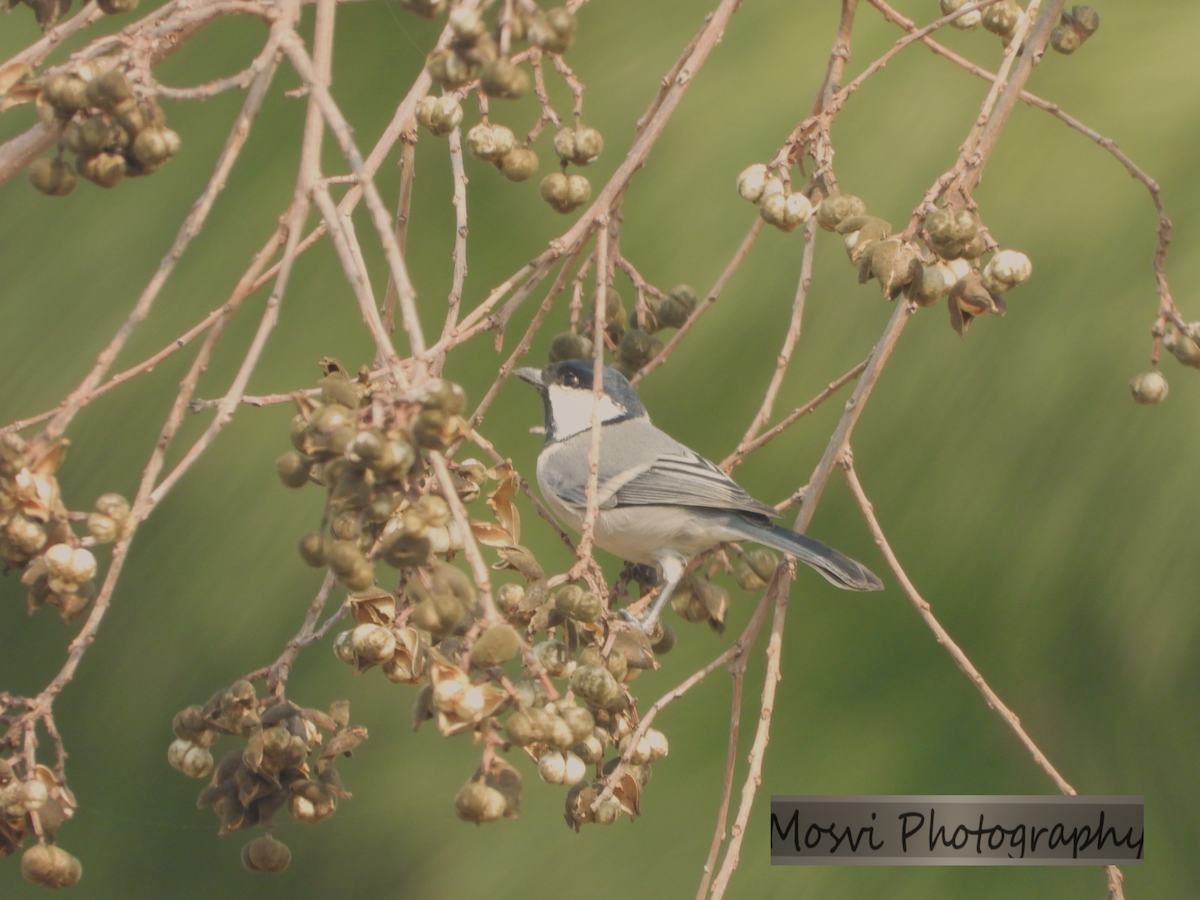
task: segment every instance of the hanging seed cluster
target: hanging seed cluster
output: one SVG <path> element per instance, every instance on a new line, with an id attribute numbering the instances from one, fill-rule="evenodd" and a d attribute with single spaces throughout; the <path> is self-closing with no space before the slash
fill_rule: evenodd
<path id="1" fill-rule="evenodd" d="M 72 515 L 64 505 L 56 475 L 65 458 L 67 442 L 62 439 L 46 449 L 35 449 L 14 433 L 0 436 L 0 560 L 6 570 L 22 569 L 22 583 L 28 586 L 27 605 L 31 613 L 45 604 L 57 608 L 64 622 L 70 623 L 79 617 L 95 597 L 96 558 L 89 547 L 116 541 L 129 527 L 131 511 L 128 502 L 119 494 L 105 494 L 98 499 L 92 513 Z M 88 535 L 81 539 L 70 527 L 71 518 L 86 520 Z"/>
<path id="2" fill-rule="evenodd" d="M 104 188 L 114 187 L 126 177 L 145 176 L 157 171 L 179 151 L 179 135 L 166 126 L 162 110 L 153 99 L 138 99 L 127 76 L 117 68 L 93 75 L 88 67 L 83 67 L 78 72 L 56 73 L 46 78 L 38 99 L 39 109 L 46 111 L 46 115 L 66 123 L 57 156 L 38 159 L 30 166 L 30 181 L 37 190 L 51 196 L 64 196 L 72 192 L 77 182 L 76 174 Z M 76 155 L 74 167 L 64 160 L 63 151 Z"/>
<path id="3" fill-rule="evenodd" d="M 1200 322 L 1184 323 L 1178 324 L 1168 321 L 1161 334 L 1161 345 L 1182 365 L 1186 367 L 1200 369 Z M 1133 399 L 1140 405 L 1155 405 L 1164 401 L 1169 393 L 1169 385 L 1166 377 L 1157 369 L 1157 358 L 1154 359 L 1152 370 L 1136 375 L 1130 382 L 1130 388 Z"/>
<path id="4" fill-rule="evenodd" d="M 614 357 L 613 364 L 626 378 L 631 378 L 664 349 L 664 342 L 654 335 L 666 328 L 682 328 L 698 305 L 694 287 L 681 283 L 665 293 L 651 285 L 645 285 L 632 323 L 621 294 L 610 284 L 605 295 L 605 319 L 604 338 Z M 595 300 L 593 296 L 591 313 L 573 329 L 559 333 L 552 340 L 548 354 L 550 364 L 569 359 L 593 359 L 593 331 Z"/>
<path id="5" fill-rule="evenodd" d="M 55 843 L 55 833 L 74 813 L 77 804 L 72 793 L 50 768 L 36 764 L 23 780 L 19 777 L 14 764 L 20 765 L 17 759 L 7 760 L 0 757 L 0 859 L 21 849 L 29 835 L 40 834 L 39 839 L 22 853 L 21 868 L 23 876 L 31 883 L 45 888 L 59 888 L 73 885 L 81 878 L 82 870 L 80 861 Z"/>
<path id="6" fill-rule="evenodd" d="M 318 823 L 335 813 L 339 800 L 352 797 L 343 786 L 335 764 L 338 756 L 348 755 L 367 738 L 366 728 L 350 725 L 348 700 L 335 702 L 328 712 L 302 708 L 291 702 L 275 698 L 259 698 L 251 681 L 241 680 L 215 694 L 204 706 L 192 705 L 175 715 L 172 725 L 175 737 L 168 749 L 168 763 L 190 778 L 212 778 L 197 800 L 198 808 L 212 808 L 220 821 L 220 835 L 262 826 L 267 833 L 244 845 L 241 858 L 245 867 L 251 872 L 280 873 L 286 869 L 292 856 L 288 848 L 271 834 L 274 817 L 285 807 L 292 819 L 305 824 Z M 225 754 L 215 766 L 211 749 L 222 736 L 236 737 L 244 743 Z"/>
<path id="7" fill-rule="evenodd" d="M 808 196 L 802 192 L 792 192 L 789 185 L 764 164 L 755 164 L 743 171 L 738 177 L 737 189 L 740 196 L 759 207 L 761 219 L 785 232 L 792 232 L 805 225 L 815 210 Z"/>
<path id="8" fill-rule="evenodd" d="M 453 38 L 448 46 L 433 50 L 426 59 L 426 72 L 445 92 L 439 97 L 428 95 L 418 103 L 416 121 L 436 136 L 447 135 L 462 122 L 463 112 L 456 93 L 474 90 L 491 99 L 518 99 L 528 93 L 532 83 L 529 71 L 502 52 L 502 47 L 524 43 L 542 53 L 561 55 L 573 45 L 579 25 L 576 16 L 564 6 L 544 9 L 531 1 L 498 6 L 500 11 L 490 24 L 480 11 L 456 7 L 448 16 Z M 576 120 L 575 127 L 559 127 L 552 142 L 563 170 L 545 176 L 539 185 L 542 199 L 558 213 L 569 213 L 589 201 L 592 187 L 585 175 L 568 172 L 568 165 L 588 166 L 603 150 L 603 138 L 599 131 Z M 493 164 L 509 181 L 522 182 L 536 174 L 539 164 L 537 153 L 528 145 L 540 130 L 540 125 L 522 142 L 509 126 L 491 121 L 487 113 L 466 132 L 466 148 L 474 158 Z M 400 5 L 430 18 L 443 13 L 447 4 L 438 0 L 413 0 Z"/>
<path id="9" fill-rule="evenodd" d="M 444 449 L 462 434 L 465 396 L 459 386 L 436 379 L 427 383 L 417 396 L 400 400 L 377 395 L 365 372 L 353 381 L 335 361 L 327 361 L 318 396 L 295 395 L 299 411 L 289 427 L 294 449 L 280 456 L 275 466 L 282 483 L 296 489 L 310 483 L 325 488 L 326 500 L 320 529 L 302 537 L 299 548 L 302 559 L 312 567 L 328 567 L 342 585 L 366 603 L 373 602 L 379 590 L 376 579 L 377 561 L 399 569 L 426 566 L 429 579 L 445 569 L 436 567 L 437 557 L 451 557 L 463 548 L 463 539 L 443 497 L 430 491 L 421 450 Z M 487 471 L 479 464 L 459 463 L 454 488 L 462 498 L 476 498 Z"/>
<path id="10" fill-rule="evenodd" d="M 797 229 L 814 213 L 821 229 L 842 235 L 849 260 L 857 269 L 859 284 L 875 279 L 886 296 L 893 300 L 901 295 L 918 306 L 931 306 L 946 297 L 952 328 L 962 337 L 975 317 L 987 314 L 1003 316 L 1008 308 L 1002 295 L 1028 279 L 1033 269 L 1026 254 L 989 245 L 985 230 L 975 212 L 964 206 L 944 206 L 933 210 L 924 218 L 921 236 L 930 253 L 925 255 L 915 243 L 893 236 L 890 222 L 869 214 L 862 198 L 844 193 L 829 193 L 813 209 L 805 193 L 788 194 L 782 180 L 761 163 L 748 167 L 738 176 L 737 189 L 741 197 L 759 205 L 761 217 L 786 231 Z M 792 197 L 802 197 L 805 202 L 795 204 L 803 213 L 790 223 L 778 224 L 778 210 L 768 215 L 766 205 L 769 201 L 784 211 Z M 979 264 L 989 250 L 994 251 L 985 263 Z"/>
<path id="11" fill-rule="evenodd" d="M 473 460 L 454 465 L 452 488 L 465 505 L 485 496 L 495 521 L 469 520 L 474 539 L 497 550 L 501 567 L 517 571 L 525 582 L 500 585 L 490 614 L 466 574 L 450 562 L 462 544 L 444 497 L 435 492 L 421 450 L 446 447 L 462 435 L 462 390 L 436 378 L 404 398 L 379 396 L 365 372 L 352 381 L 336 363 L 328 359 L 317 396 L 297 396 L 300 411 L 290 427 L 295 449 L 278 460 L 279 477 L 291 487 L 314 481 L 327 489 L 323 528 L 303 538 L 300 554 L 311 564 L 328 566 L 347 590 L 351 625 L 333 638 L 333 653 L 358 675 L 377 667 L 388 681 L 418 687 L 413 710 L 414 729 L 432 721 L 443 736 L 470 734 L 484 746 L 480 763 L 454 798 L 454 811 L 463 820 L 480 823 L 518 816 L 523 778 L 517 766 L 502 754 L 522 750 L 543 781 L 566 788 L 565 816 L 572 828 L 637 815 L 652 763 L 668 755 L 667 737 L 653 728 L 637 735 L 636 709 L 628 685 L 673 647 L 675 632 L 665 623 L 651 637 L 617 622 L 603 598 L 572 583 L 550 591 L 545 571 L 520 541 L 520 522 L 514 502 L 521 480 L 507 463 L 489 470 Z M 201 708 L 177 716 L 171 762 L 183 771 L 201 777 L 210 772 L 212 732 L 238 733 L 228 710 L 257 709 L 251 686 L 243 681 Z M 684 617 L 723 628 L 729 595 L 696 575 L 679 589 Z M 243 792 L 254 767 L 235 753 L 219 766 L 203 799 L 222 797 L 230 805 L 235 783 Z M 677 289 L 654 304 L 656 310 L 694 303 L 694 291 Z M 395 591 L 377 583 L 377 560 L 397 568 Z M 263 818 L 242 795 L 229 807 L 251 824 Z M 767 579 L 775 564 L 772 559 L 757 564 Z M 604 779 L 623 768 L 606 795 Z M 483 496 L 482 485 L 495 481 L 496 487 Z M 269 713 L 263 713 L 261 726 L 266 736 Z"/>

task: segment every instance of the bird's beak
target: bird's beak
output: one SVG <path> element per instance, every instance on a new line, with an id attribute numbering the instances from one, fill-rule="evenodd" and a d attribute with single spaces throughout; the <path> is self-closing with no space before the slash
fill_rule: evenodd
<path id="1" fill-rule="evenodd" d="M 542 369 L 530 367 L 524 367 L 513 370 L 513 374 L 537 388 L 540 392 L 544 392 L 546 388 Z"/>

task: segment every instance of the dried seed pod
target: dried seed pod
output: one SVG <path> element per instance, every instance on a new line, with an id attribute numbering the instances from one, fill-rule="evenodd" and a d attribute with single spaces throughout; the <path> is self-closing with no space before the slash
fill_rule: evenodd
<path id="1" fill-rule="evenodd" d="M 43 557 L 47 572 L 52 582 L 58 580 L 68 585 L 80 585 L 95 576 L 97 565 L 94 555 L 86 548 L 72 547 L 67 544 L 57 544 L 50 547 L 45 553 Z"/>
<path id="2" fill-rule="evenodd" d="M 23 851 L 21 862 L 21 872 L 23 877 L 33 885 L 54 889 L 72 886 L 81 878 L 82 868 L 79 860 L 55 844 L 39 843 Z"/>
<path id="3" fill-rule="evenodd" d="M 19 513 L 14 513 L 3 529 L 3 539 L 14 549 L 27 558 L 33 557 L 46 545 L 48 537 L 45 527 L 40 523 Z"/>
<path id="4" fill-rule="evenodd" d="M 595 727 L 595 719 L 587 709 L 577 706 L 566 706 L 560 710 L 560 716 L 568 727 L 572 735 L 572 739 L 574 743 L 582 742 L 593 734 Z"/>
<path id="5" fill-rule="evenodd" d="M 858 227 L 846 232 L 844 243 L 850 262 L 860 268 L 860 276 L 864 267 L 869 267 L 869 253 L 876 242 L 883 240 L 890 234 L 890 225 L 885 221 L 869 217 L 852 217 L 845 220 L 838 226 L 839 230 L 848 229 L 853 225 Z"/>
<path id="6" fill-rule="evenodd" d="M 571 676 L 570 685 L 572 691 L 591 705 L 603 709 L 616 709 L 623 705 L 623 698 L 620 686 L 608 669 L 598 665 L 580 665 Z"/>
<path id="7" fill-rule="evenodd" d="M 982 11 L 982 24 L 985 30 L 1002 37 L 1011 37 L 1022 14 L 1022 8 L 1013 0 L 1000 0 Z"/>
<path id="8" fill-rule="evenodd" d="M 426 59 L 425 68 L 433 81 L 444 89 L 449 90 L 454 90 L 461 87 L 469 82 L 473 76 L 473 72 L 471 64 L 449 48 L 436 48 L 427 55 Z"/>
<path id="9" fill-rule="evenodd" d="M 578 25 L 576 17 L 564 5 L 546 10 L 544 14 L 534 16 L 529 23 L 527 35 L 529 42 L 546 52 L 561 54 L 570 48 L 574 41 Z"/>
<path id="10" fill-rule="evenodd" d="M 551 678 L 561 678 L 568 677 L 575 668 L 575 663 L 564 643 L 552 640 L 535 644 L 532 649 L 534 657 Z"/>
<path id="11" fill-rule="evenodd" d="M 920 272 L 920 264 L 915 250 L 907 243 L 894 238 L 875 242 L 868 253 L 870 274 L 877 279 L 883 292 L 890 299 L 895 299 L 906 285 L 910 284 Z"/>
<path id="12" fill-rule="evenodd" d="M 326 785 L 318 781 L 306 780 L 299 783 L 293 783 L 289 787 L 293 793 L 288 802 L 288 811 L 296 821 L 307 824 L 316 824 L 336 812 L 338 796 Z"/>
<path id="13" fill-rule="evenodd" d="M 426 97 L 418 104 L 417 116 L 419 122 L 427 127 L 430 132 L 436 136 L 444 136 L 450 133 L 461 122 L 463 114 L 462 108 L 456 99 L 450 95 L 444 95 L 436 98 Z"/>
<path id="14" fill-rule="evenodd" d="M 786 195 L 781 222 L 777 224 L 783 231 L 788 232 L 796 230 L 805 224 L 812 217 L 813 209 L 810 199 L 802 193 L 797 192 Z"/>
<path id="15" fill-rule="evenodd" d="M 1081 33 L 1072 26 L 1060 24 L 1051 31 L 1050 44 L 1055 51 L 1065 55 L 1070 55 L 1082 45 L 1084 39 Z"/>
<path id="16" fill-rule="evenodd" d="M 336 637 L 333 644 L 333 650 L 338 659 L 347 664 L 354 665 L 357 660 L 353 645 L 353 630 L 349 630 L 339 633 Z"/>
<path id="17" fill-rule="evenodd" d="M 758 204 L 763 198 L 770 175 L 768 168 L 765 164 L 753 164 L 739 174 L 737 181 L 737 191 L 742 198 L 752 203 Z"/>
<path id="18" fill-rule="evenodd" d="M 564 163 L 573 163 L 580 166 L 587 166 L 598 157 L 603 148 L 603 137 L 597 129 L 587 126 L 576 128 L 565 127 L 558 129 L 553 142 L 556 153 Z"/>
<path id="19" fill-rule="evenodd" d="M 265 835 L 247 843 L 242 849 L 241 858 L 244 867 L 251 872 L 279 874 L 286 870 L 291 860 L 291 852 L 287 846 L 270 835 Z"/>
<path id="20" fill-rule="evenodd" d="M 669 743 L 665 735 L 657 729 L 652 728 L 647 730 L 645 737 L 650 747 L 649 762 L 654 762 L 666 757 L 669 751 Z"/>
<path id="21" fill-rule="evenodd" d="M 455 799 L 455 813 L 465 821 L 477 823 L 491 822 L 503 817 L 508 807 L 507 799 L 498 790 L 480 781 L 469 781 L 460 790 Z"/>
<path id="22" fill-rule="evenodd" d="M 542 180 L 540 189 L 542 198 L 559 213 L 569 213 L 590 199 L 591 191 L 590 184 L 584 176 L 573 174 L 568 176 L 564 173 L 556 172 L 548 175 Z"/>
<path id="23" fill-rule="evenodd" d="M 67 117 L 88 105 L 87 82 L 74 73 L 58 73 L 49 77 L 43 89 L 43 97 L 60 115 Z"/>
<path id="24" fill-rule="evenodd" d="M 1031 276 L 1032 268 L 1029 258 L 1022 252 L 1011 250 L 1001 250 L 992 257 L 982 271 L 981 278 L 984 286 L 994 293 L 1002 293 L 1024 282 Z"/>
<path id="25" fill-rule="evenodd" d="M 391 658 L 395 653 L 397 644 L 395 636 L 390 628 L 374 624 L 361 624 L 353 629 L 351 636 L 351 645 L 360 663 L 368 665 L 379 664 Z"/>
<path id="26" fill-rule="evenodd" d="M 282 483 L 287 487 L 298 488 L 308 483 L 313 459 L 293 450 L 282 454 L 276 461 L 276 471 Z"/>
<path id="27" fill-rule="evenodd" d="M 603 613 L 603 603 L 600 597 L 593 592 L 584 590 L 576 585 L 566 585 L 558 591 L 555 597 L 555 606 L 563 615 L 577 621 L 589 623 L 598 621 Z"/>
<path id="28" fill-rule="evenodd" d="M 520 652 L 520 640 L 511 626 L 501 624 L 491 627 L 478 636 L 471 648 L 471 661 L 477 668 L 490 668 L 502 665 Z"/>
<path id="29" fill-rule="evenodd" d="M 428 129 L 432 130 L 432 122 L 433 112 L 436 106 L 438 98 L 433 95 L 426 95 L 418 101 L 415 111 L 415 118 L 418 124 Z"/>
<path id="30" fill-rule="evenodd" d="M 112 543 L 120 536 L 121 528 L 115 520 L 101 513 L 93 512 L 88 515 L 87 522 L 87 528 L 88 532 L 98 544 Z"/>
<path id="31" fill-rule="evenodd" d="M 587 202 L 591 196 L 591 184 L 585 176 L 577 174 L 572 174 L 568 176 L 568 199 L 573 209 Z"/>
<path id="32" fill-rule="evenodd" d="M 513 132 L 505 126 L 480 122 L 467 131 L 466 145 L 469 152 L 478 159 L 488 162 L 498 160 L 512 151 L 515 143 Z"/>
<path id="33" fill-rule="evenodd" d="M 129 148 L 129 154 L 137 162 L 145 168 L 159 166 L 171 158 L 177 148 L 177 142 L 171 141 L 168 137 L 169 129 L 153 128 L 146 128 L 136 134 Z"/>
<path id="34" fill-rule="evenodd" d="M 651 761 L 651 746 L 646 736 L 640 737 L 635 743 L 632 739 L 632 735 L 628 735 L 619 742 L 618 747 L 624 757 L 633 765 L 643 765 Z"/>
<path id="35" fill-rule="evenodd" d="M 822 229 L 832 232 L 836 231 L 841 222 L 848 218 L 867 215 L 867 210 L 865 202 L 855 195 L 847 194 L 831 194 L 820 203 L 816 210 L 817 221 Z"/>
<path id="36" fill-rule="evenodd" d="M 510 582 L 499 586 L 496 592 L 496 601 L 502 613 L 508 614 L 518 609 L 521 605 L 526 593 L 525 589 L 522 585 Z"/>
<path id="37" fill-rule="evenodd" d="M 1131 392 L 1134 400 L 1141 405 L 1154 405 L 1162 402 L 1168 397 L 1169 386 L 1166 378 L 1156 369 L 1155 369 L 1135 376 L 1130 383 Z"/>
<path id="38" fill-rule="evenodd" d="M 580 781 L 586 773 L 586 763 L 571 751 L 548 750 L 540 757 L 538 763 L 538 772 L 543 781 L 553 784 L 574 784 Z"/>
<path id="39" fill-rule="evenodd" d="M 522 182 L 533 176 L 537 171 L 539 163 L 536 153 L 527 147 L 515 147 L 500 158 L 495 163 L 505 178 L 514 182 Z"/>
<path id="40" fill-rule="evenodd" d="M 972 270 L 953 285 L 948 296 L 948 306 L 950 313 L 952 328 L 962 337 L 974 317 L 990 313 L 1001 316 L 1006 313 L 1007 307 L 1000 296 L 989 291 L 983 284 L 979 275 Z"/>
<path id="41" fill-rule="evenodd" d="M 362 562 L 366 561 L 362 550 L 356 542 L 348 541 L 334 541 L 328 544 L 326 550 L 328 565 L 339 578 L 348 575 Z"/>
<path id="42" fill-rule="evenodd" d="M 119 115 L 126 110 L 133 99 L 133 90 L 132 85 L 124 73 L 117 69 L 113 68 L 93 78 L 87 83 L 86 92 L 89 105 L 98 107 L 113 115 Z"/>
<path id="43" fill-rule="evenodd" d="M 933 265 L 921 265 L 920 271 L 906 287 L 904 291 L 906 298 L 920 306 L 927 307 L 931 306 L 947 294 L 957 278 L 953 278 L 948 271 L 939 264 Z"/>
<path id="44" fill-rule="evenodd" d="M 102 187 L 109 188 L 115 187 L 123 179 L 126 172 L 126 160 L 121 154 L 104 152 L 77 161 L 76 168 L 80 176 Z"/>
<path id="45" fill-rule="evenodd" d="M 662 351 L 665 345 L 662 341 L 638 329 L 632 329 L 625 332 L 619 343 L 616 355 L 619 363 L 631 372 L 636 372 L 648 364 Z"/>
<path id="46" fill-rule="evenodd" d="M 752 593 L 764 590 L 767 584 L 744 560 L 736 567 L 735 574 L 736 582 L 741 590 Z"/>
<path id="47" fill-rule="evenodd" d="M 594 354 L 592 341 L 588 337 L 569 331 L 556 335 L 552 341 L 547 359 L 551 364 L 570 359 L 592 359 Z"/>
<path id="48" fill-rule="evenodd" d="M 759 204 L 760 216 L 766 223 L 782 229 L 784 220 L 786 215 L 787 195 L 780 193 L 765 194 Z"/>
<path id="49" fill-rule="evenodd" d="M 483 18 L 477 10 L 462 7 L 458 7 L 450 11 L 448 22 L 457 40 L 471 44 L 486 32 L 487 26 Z"/>
<path id="50" fill-rule="evenodd" d="M 211 772 L 213 765 L 213 756 L 207 748 L 198 745 L 190 740 L 178 738 L 169 745 L 168 754 L 168 762 L 172 767 L 191 778 L 204 778 Z"/>
<path id="51" fill-rule="evenodd" d="M 480 74 L 480 89 L 489 97 L 508 99 L 518 99 L 528 92 L 530 85 L 530 77 L 527 71 L 514 64 L 506 57 L 499 57 L 483 67 Z"/>
<path id="52" fill-rule="evenodd" d="M 981 22 L 981 11 L 975 10 L 959 17 L 950 23 L 961 30 L 968 31 L 974 30 Z M 969 0 L 938 0 L 943 15 L 949 15 L 957 11 L 969 2 Z"/>
<path id="53" fill-rule="evenodd" d="M 555 172 L 544 177 L 541 182 L 540 189 L 541 196 L 552 208 L 561 213 L 566 213 L 573 209 L 569 201 L 569 184 L 568 177 L 565 173 Z"/>
<path id="54" fill-rule="evenodd" d="M 1098 14 L 1093 8 L 1082 5 L 1075 5 L 1069 13 L 1064 13 L 1064 18 L 1068 19 L 1083 35 L 1085 39 L 1098 30 L 1100 19 Z"/>
<path id="55" fill-rule="evenodd" d="M 606 747 L 606 743 L 594 732 L 571 748 L 571 752 L 580 758 L 585 764 L 592 765 L 600 762 L 603 758 Z"/>
<path id="56" fill-rule="evenodd" d="M 1168 323 L 1163 338 L 1163 346 L 1183 365 L 1200 368 L 1200 343 L 1197 339 L 1200 335 L 1200 322 L 1188 324 L 1183 331 L 1176 329 L 1173 323 Z"/>

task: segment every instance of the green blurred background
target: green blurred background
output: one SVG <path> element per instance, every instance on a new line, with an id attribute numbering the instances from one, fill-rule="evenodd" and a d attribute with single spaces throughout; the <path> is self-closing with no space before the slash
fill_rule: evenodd
<path id="1" fill-rule="evenodd" d="M 959 341 L 939 305 L 911 322 L 854 436 L 857 468 L 896 551 L 935 612 L 1069 781 L 1083 794 L 1145 794 L 1150 848 L 1146 865 L 1124 869 L 1130 900 L 1200 895 L 1197 690 L 1200 374 L 1165 360 L 1172 396 L 1157 409 L 1134 406 L 1126 382 L 1146 367 L 1156 300 L 1150 267 L 1156 219 L 1145 191 L 1108 155 L 1040 110 L 1017 108 L 976 196 L 993 236 L 1033 258 L 1034 279 L 1012 293 L 1008 318 L 981 320 Z M 172 713 L 274 658 L 296 628 L 320 580 L 295 557 L 295 540 L 320 517 L 318 490 L 287 492 L 272 474 L 292 410 L 282 406 L 244 410 L 140 532 L 112 608 L 76 679 L 56 706 L 80 810 L 59 839 L 85 863 L 76 898 L 692 897 L 713 831 L 728 731 L 729 678 L 719 673 L 662 714 L 672 755 L 657 766 L 638 821 L 576 834 L 562 825 L 562 790 L 541 783 L 529 764 L 521 819 L 476 829 L 455 819 L 451 800 L 479 756 L 468 740 L 409 730 L 413 690 L 349 673 L 324 644 L 302 654 L 288 696 L 313 707 L 344 697 L 372 738 L 340 767 L 355 797 L 318 828 L 279 824 L 295 860 L 283 877 L 249 876 L 237 862 L 242 836 L 217 839 L 215 817 L 192 806 L 199 788 L 166 765 Z M 892 579 L 882 595 L 844 595 L 806 571 L 793 591 L 771 745 L 733 896 L 941 898 L 1100 898 L 1104 874 L 1095 868 L 770 868 L 766 814 L 770 794 L 1053 793 L 1053 786 L 925 629 Z M 243 96 L 231 92 L 204 103 L 163 103 L 184 150 L 164 171 L 106 192 L 84 183 L 65 201 L 38 196 L 22 176 L 0 189 L 1 423 L 48 409 L 79 381 L 145 285 L 209 172 Z M 768 158 L 808 107 L 823 71 L 841 5 L 833 0 L 750 1 L 737 15 L 627 195 L 622 249 L 651 282 L 710 288 L 755 216 L 732 189 L 741 168 Z M 1118 141 L 1160 183 L 1175 224 L 1169 273 L 1185 318 L 1198 318 L 1200 85 L 1200 4 L 1158 0 L 1101 5 L 1102 30 L 1071 58 L 1049 53 L 1028 86 Z M 801 239 L 767 230 L 717 304 L 641 393 L 660 426 L 718 460 L 735 445 L 768 383 L 798 277 Z M 835 122 L 838 178 L 877 213 L 899 224 L 953 158 L 987 88 L 984 83 L 914 46 L 866 84 Z M 281 96 L 298 81 L 284 70 L 209 222 L 118 363 L 144 359 L 223 301 L 291 195 L 304 102 Z M 604 131 L 607 149 L 587 174 L 598 189 L 632 144 L 633 124 L 712 4 L 690 0 L 595 0 L 581 11 L 581 37 L 568 57 L 586 84 L 585 120 Z M 61 479 L 69 505 L 84 509 L 104 490 L 131 495 L 192 348 L 81 412 L 69 432 L 74 445 Z M 436 27 L 382 0 L 340 9 L 333 86 L 364 148 L 373 144 L 436 38 Z M 372 349 L 330 247 L 325 242 L 303 257 L 250 392 L 287 391 L 313 383 L 321 355 L 369 363 Z M 776 408 L 790 410 L 866 355 L 892 311 L 874 284 L 858 287 L 837 240 L 821 233 L 804 335 Z M 470 158 L 470 305 L 570 224 L 539 201 L 535 182 L 515 186 Z M 421 135 L 409 261 L 430 335 L 449 291 L 453 226 L 446 144 Z M 0 689 L 31 695 L 57 672 L 72 633 L 49 610 L 26 618 L 23 591 L 14 574 L 0 580 Z M 841 410 L 833 401 L 752 458 L 737 476 L 754 495 L 776 501 L 806 481 Z M 236 71 L 261 47 L 265 28 L 247 18 L 214 24 L 156 72 L 179 87 Z M 727 634 L 682 626 L 678 649 L 636 686 L 647 703 L 720 652 L 743 627 L 754 602 L 736 591 Z M 482 430 L 531 475 L 540 405 L 522 385 L 504 390 Z M 844 485 L 835 477 L 810 531 L 883 572 L 886 568 Z M 265 297 L 257 295 L 230 331 L 199 395 L 220 395 L 245 350 Z M 452 356 L 447 373 L 479 398 L 500 359 L 485 336 Z M 855 30 L 851 76 L 900 35 L 864 3 Z M 565 551 L 526 508 L 526 540 L 552 568 L 570 564 Z M 38 35 L 24 7 L 2 20 L 0 59 Z M 982 31 L 944 39 L 991 68 L 1000 62 L 999 41 Z M 538 114 L 531 99 L 494 105 L 493 118 L 523 132 Z M 35 897 L 13 858 L 0 864 L 0 896 Z M 756 652 L 747 684 L 747 749 L 764 665 Z M 0 116 L 0 141 L 30 125 L 26 107 Z M 567 317 L 557 309 L 529 359 L 536 364 Z M 937 15 L 934 0 L 907 0 L 899 8 L 923 23 Z M 397 189 L 391 161 L 378 178 L 389 205 Z M 206 424 L 199 415 L 182 432 L 180 448 Z M 369 259 L 382 297 L 385 274 L 377 253 Z M 360 213 L 355 222 L 370 253 L 371 225 Z M 328 140 L 326 171 L 343 171 Z M 509 331 L 508 353 L 534 304 Z M 548 172 L 547 136 L 536 147 Z"/>

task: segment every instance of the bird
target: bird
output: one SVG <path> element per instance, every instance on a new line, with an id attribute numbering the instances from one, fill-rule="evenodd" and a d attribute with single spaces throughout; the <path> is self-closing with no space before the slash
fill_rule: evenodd
<path id="1" fill-rule="evenodd" d="M 623 374 L 607 365 L 604 369 L 598 407 L 601 431 L 594 544 L 628 561 L 658 567 L 664 581 L 654 604 L 641 618 L 628 617 L 644 632 L 652 631 L 689 563 L 698 555 L 728 541 L 751 541 L 796 557 L 839 588 L 858 591 L 882 590 L 882 581 L 864 565 L 810 537 L 771 523 L 780 513 L 773 507 L 754 499 L 717 466 L 654 426 L 636 391 Z M 513 373 L 536 388 L 544 400 L 545 440 L 536 465 L 536 479 L 547 505 L 567 525 L 580 532 L 586 514 L 595 366 L 591 360 L 556 361 L 543 369 L 528 367 L 515 369 Z"/>

